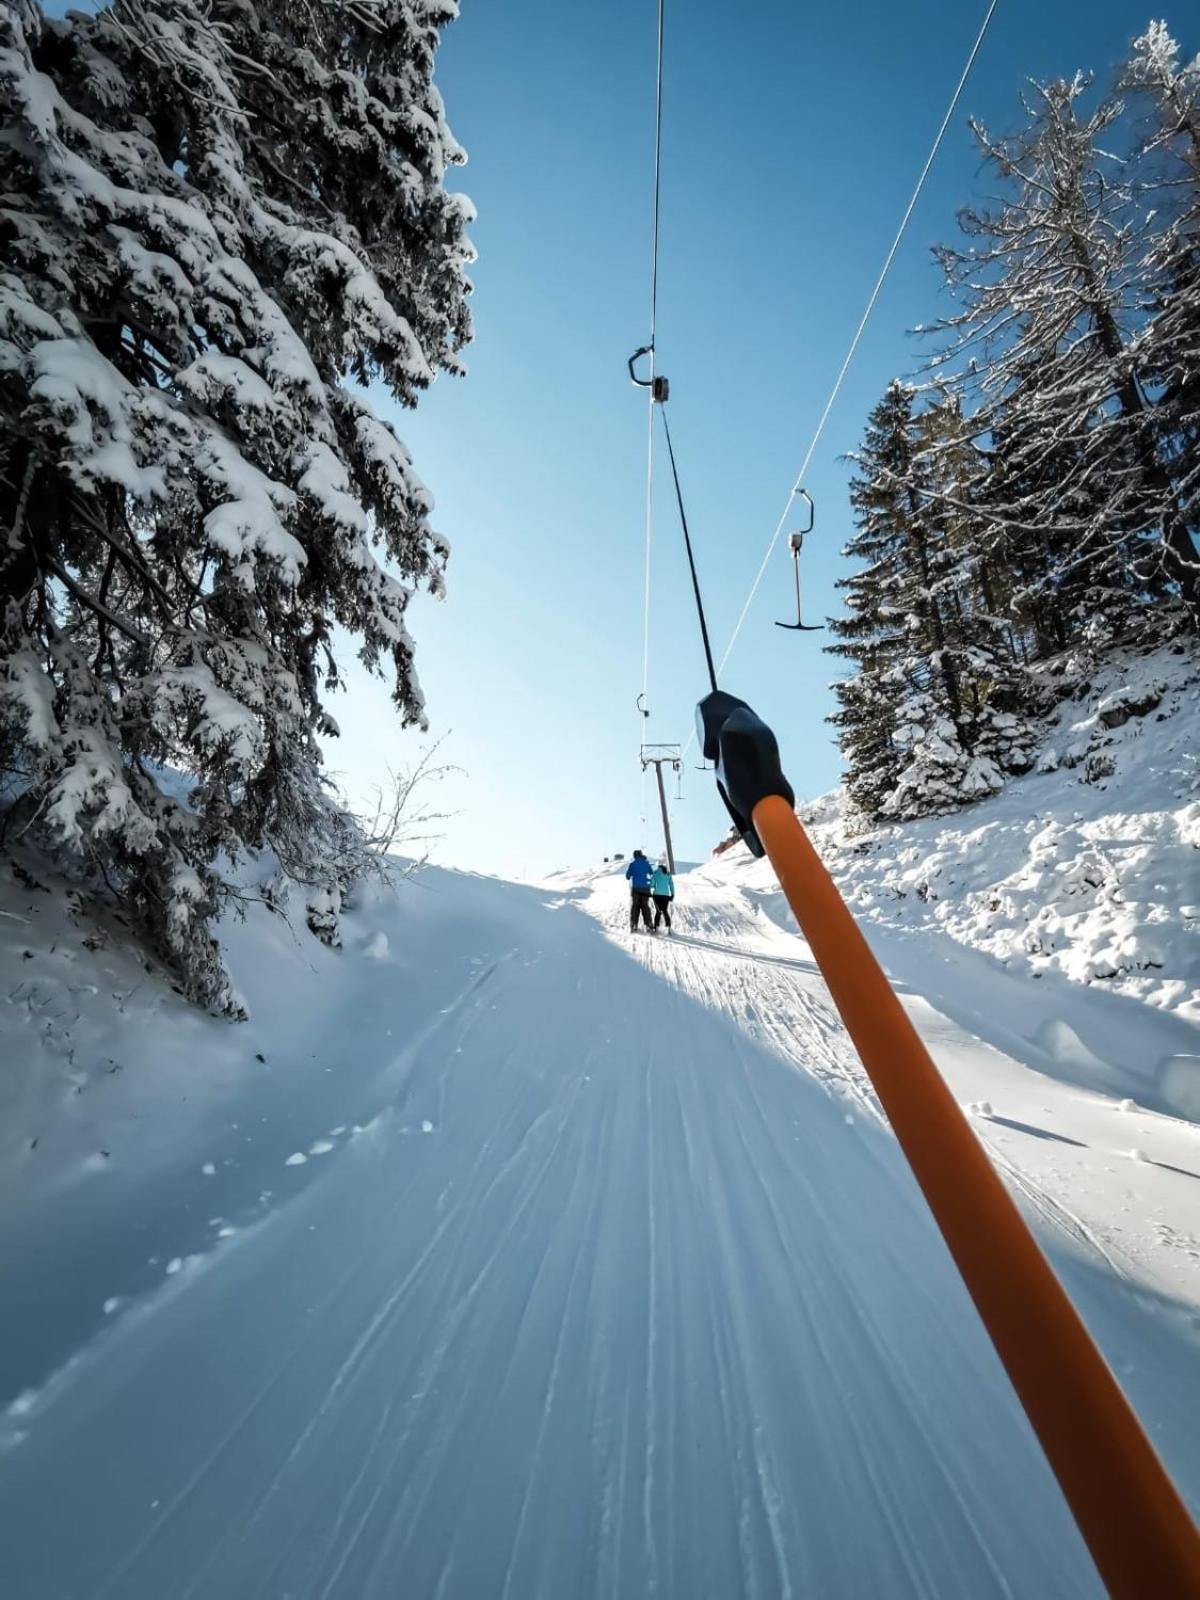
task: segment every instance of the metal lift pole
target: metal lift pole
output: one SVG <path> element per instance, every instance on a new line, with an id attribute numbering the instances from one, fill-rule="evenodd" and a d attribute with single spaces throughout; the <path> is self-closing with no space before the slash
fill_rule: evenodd
<path id="1" fill-rule="evenodd" d="M 674 878 L 675 872 L 675 863 L 670 829 L 668 808 L 662 771 L 663 763 L 662 757 L 654 760 L 660 804 L 669 872 Z"/>
<path id="2" fill-rule="evenodd" d="M 682 767 L 682 751 L 678 744 L 642 744 L 640 751 L 640 759 L 643 771 L 652 764 L 655 768 L 667 861 L 671 875 L 675 875 L 675 862 L 670 827 L 668 804 L 662 768 L 669 765 L 673 771 L 680 772 Z"/>

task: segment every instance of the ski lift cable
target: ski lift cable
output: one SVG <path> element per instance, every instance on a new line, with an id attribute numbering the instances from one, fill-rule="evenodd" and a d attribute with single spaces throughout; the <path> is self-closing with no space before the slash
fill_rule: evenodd
<path id="1" fill-rule="evenodd" d="M 711 689 L 714 693 L 718 690 L 717 676 L 695 561 L 693 549 L 667 415 L 667 406 L 664 401 L 660 408 L 679 513 L 685 544 L 698 619 Z"/>
<path id="2" fill-rule="evenodd" d="M 647 457 L 645 522 L 644 527 L 644 603 L 642 684 L 637 706 L 641 722 L 640 737 L 644 737 L 645 722 L 649 718 L 648 697 L 650 656 L 652 551 L 653 537 L 654 445 L 654 429 L 653 402 L 651 400 L 648 415 L 646 453 Z"/>
<path id="3" fill-rule="evenodd" d="M 801 491 L 812 460 L 905 234 L 985 39 L 999 0 L 990 0 L 976 37 L 876 281 L 824 406 L 782 513 L 769 541 L 742 609 L 718 666 L 718 673 L 723 671 L 734 649 L 791 511 L 793 503 Z"/>
<path id="4" fill-rule="evenodd" d="M 642 693 L 639 705 L 643 719 L 648 717 L 648 691 L 651 625 L 651 580 L 653 528 L 654 450 L 654 409 L 657 387 L 654 383 L 661 197 L 661 169 L 665 0 L 657 0 L 655 101 L 654 168 L 650 301 L 649 342 L 642 353 L 648 354 L 650 374 L 648 401 L 646 498 L 644 548 L 644 607 Z M 630 370 L 633 377 L 633 363 L 631 359 Z"/>
<path id="5" fill-rule="evenodd" d="M 652 368 L 656 326 L 661 187 L 661 167 L 664 37 L 665 0 L 658 0 L 657 13 L 657 45 L 656 68 L 654 184 L 651 266 L 650 349 Z"/>

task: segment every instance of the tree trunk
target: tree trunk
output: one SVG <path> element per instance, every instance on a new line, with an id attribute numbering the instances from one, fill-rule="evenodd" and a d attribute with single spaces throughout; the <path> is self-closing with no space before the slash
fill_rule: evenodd
<path id="1" fill-rule="evenodd" d="M 971 738 L 965 727 L 960 689 L 956 673 L 948 659 L 945 630 L 940 608 L 932 590 L 932 575 L 928 555 L 928 549 L 921 523 L 922 508 L 914 489 L 907 490 L 912 530 L 926 596 L 925 606 L 939 658 L 938 670 L 943 682 L 947 700 L 960 742 L 968 750 L 971 745 Z"/>
<path id="2" fill-rule="evenodd" d="M 1147 426 L 1139 431 L 1136 446 L 1146 485 L 1160 508 L 1162 541 L 1168 577 L 1176 583 L 1193 625 L 1200 630 L 1200 561 L 1189 530 L 1180 512 L 1175 488 L 1151 434 L 1152 412 L 1134 370 L 1115 387 L 1123 416 L 1146 418 Z M 1090 297 L 1090 306 L 1103 351 L 1114 364 L 1121 362 L 1126 347 L 1112 310 L 1099 293 L 1096 277 L 1082 240 L 1074 238 L 1077 255 Z"/>

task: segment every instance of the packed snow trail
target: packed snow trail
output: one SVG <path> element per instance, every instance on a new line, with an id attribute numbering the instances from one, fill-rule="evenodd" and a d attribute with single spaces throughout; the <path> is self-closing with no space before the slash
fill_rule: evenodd
<path id="1" fill-rule="evenodd" d="M 799 940 L 750 929 L 742 897 L 695 884 L 690 932 L 634 945 L 619 928 L 622 886 L 530 888 L 445 872 L 366 912 L 347 952 L 308 951 L 311 974 L 280 944 L 244 984 L 257 1018 L 244 1030 L 194 1032 L 270 1043 L 269 1061 L 211 1096 L 175 1146 L 127 1132 L 105 1158 L 19 1192 L 0 1233 L 7 1285 L 0 1376 L 8 1411 L 0 1436 L 0 1566 L 10 1600 L 490 1596 L 1083 1596 L 1101 1592 L 1068 1514 L 894 1144 L 881 1125 Z M 1110 1354 L 1137 1351 L 1130 1386 L 1186 1492 L 1196 1491 L 1194 1337 L 1173 1311 L 1129 1291 L 1066 1230 L 1072 1285 Z"/>

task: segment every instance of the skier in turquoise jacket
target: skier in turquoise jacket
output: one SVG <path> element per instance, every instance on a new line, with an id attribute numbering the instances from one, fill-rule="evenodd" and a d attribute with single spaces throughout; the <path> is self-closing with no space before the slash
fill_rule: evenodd
<path id="1" fill-rule="evenodd" d="M 655 905 L 654 930 L 657 931 L 661 923 L 665 921 L 667 933 L 671 932 L 671 916 L 670 907 L 674 897 L 674 887 L 673 878 L 665 863 L 660 862 L 652 874 L 650 885 L 651 894 Z"/>

